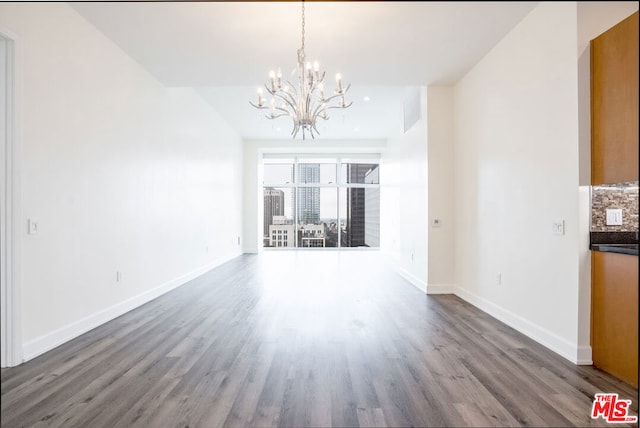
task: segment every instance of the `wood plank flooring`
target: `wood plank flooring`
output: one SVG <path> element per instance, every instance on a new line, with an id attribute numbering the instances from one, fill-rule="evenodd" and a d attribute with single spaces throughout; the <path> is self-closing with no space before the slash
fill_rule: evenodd
<path id="1" fill-rule="evenodd" d="M 590 366 L 576 366 L 453 295 L 426 296 L 391 270 L 376 251 L 278 251 L 241 256 L 181 287 L 23 365 L 1 371 L 1 427 L 320 427 L 378 427 L 609 426 L 603 419 L 591 420 L 590 411 L 595 392 L 615 392 L 632 401 L 632 414 L 638 415 L 638 390 Z"/>

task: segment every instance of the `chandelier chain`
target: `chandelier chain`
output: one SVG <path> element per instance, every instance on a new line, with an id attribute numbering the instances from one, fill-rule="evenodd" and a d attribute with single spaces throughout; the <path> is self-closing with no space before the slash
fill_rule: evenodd
<path id="1" fill-rule="evenodd" d="M 302 31 L 301 50 L 304 51 L 305 47 L 305 4 L 303 0 L 302 3 Z"/>

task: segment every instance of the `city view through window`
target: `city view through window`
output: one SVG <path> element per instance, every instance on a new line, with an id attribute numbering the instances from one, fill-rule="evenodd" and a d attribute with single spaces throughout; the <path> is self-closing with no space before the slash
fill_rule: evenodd
<path id="1" fill-rule="evenodd" d="M 289 158 L 265 158 L 263 164 L 263 194 L 264 198 L 263 247 L 294 248 L 379 247 L 380 194 L 379 183 L 379 161 L 375 158 L 324 158 L 293 157 Z"/>

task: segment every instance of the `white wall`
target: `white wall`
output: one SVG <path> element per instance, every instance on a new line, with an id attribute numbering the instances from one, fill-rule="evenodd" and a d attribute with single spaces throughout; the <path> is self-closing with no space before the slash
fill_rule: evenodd
<path id="1" fill-rule="evenodd" d="M 452 293 L 454 285 L 454 195 L 453 148 L 454 143 L 453 134 L 453 87 L 427 87 L 428 174 L 428 281 L 427 290 L 428 294 L 445 293 Z M 439 227 L 434 225 L 434 220 L 438 220 Z"/>
<path id="2" fill-rule="evenodd" d="M 574 361 L 578 360 L 577 324 L 578 312 L 578 141 L 576 22 L 576 7 L 574 3 L 543 3 L 535 9 L 458 83 L 455 89 L 455 177 L 456 229 L 455 249 L 456 283 L 461 296 Z M 552 221 L 565 220 L 565 235 L 552 235 Z"/>
<path id="3" fill-rule="evenodd" d="M 167 89 L 64 3 L 4 3 L 0 5 L 0 25 L 19 35 L 23 49 L 21 111 L 23 206 L 24 213 L 22 307 L 24 355 L 27 360 L 177 286 L 240 253 L 242 202 L 242 145 L 240 139 L 206 103 L 190 89 Z M 27 218 L 39 221 L 39 234 L 26 235 Z M 116 272 L 121 272 L 121 280 L 116 282 Z"/>
<path id="4" fill-rule="evenodd" d="M 455 251 L 456 293 L 574 362 L 591 364 L 591 350 L 589 344 L 589 312 L 588 238 L 584 184 L 585 156 L 585 122 L 589 119 L 584 94 L 586 83 L 579 78 L 584 69 L 585 27 L 579 28 L 578 3 L 541 3 L 455 86 L 455 193 L 456 227 Z M 565 235 L 552 235 L 551 224 L 559 220 L 565 221 Z"/>
<path id="5" fill-rule="evenodd" d="M 244 252 L 253 253 L 260 251 L 262 246 L 263 216 L 262 172 L 261 167 L 261 161 L 264 153 L 309 154 L 323 154 L 366 153 L 371 154 L 380 153 L 386 148 L 386 140 L 351 140 L 347 141 L 337 140 L 289 140 L 248 140 L 244 142 L 244 177 L 243 200 L 244 207 L 243 226 L 244 241 L 243 246 Z M 381 181 L 386 173 L 382 171 Z"/>
<path id="6" fill-rule="evenodd" d="M 402 136 L 389 139 L 381 163 L 381 250 L 387 254 L 401 275 L 426 293 L 428 281 L 428 190 L 427 125 L 427 100 L 426 89 L 422 88 L 420 92 L 421 113 L 418 122 Z"/>

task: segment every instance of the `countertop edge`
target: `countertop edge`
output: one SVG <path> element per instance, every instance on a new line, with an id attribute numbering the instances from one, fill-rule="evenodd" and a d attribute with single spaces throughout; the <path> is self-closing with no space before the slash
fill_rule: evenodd
<path id="1" fill-rule="evenodd" d="M 614 253 L 635 256 L 639 256 L 639 251 L 636 247 L 636 249 L 620 247 L 604 244 L 590 244 L 590 250 L 594 251 Z"/>

